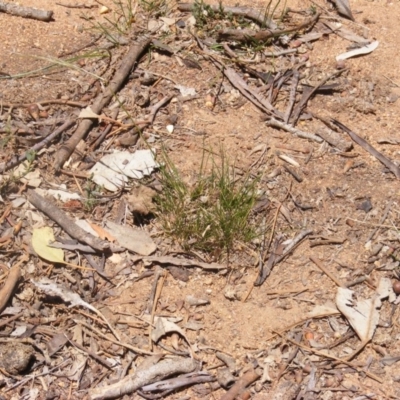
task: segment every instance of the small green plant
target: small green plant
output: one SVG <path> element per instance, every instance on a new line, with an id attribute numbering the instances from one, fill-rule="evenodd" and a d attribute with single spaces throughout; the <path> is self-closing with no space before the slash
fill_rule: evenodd
<path id="1" fill-rule="evenodd" d="M 224 153 L 221 152 L 220 162 L 216 162 L 214 158 L 206 157 L 204 152 L 199 173 L 193 185 L 185 183 L 172 161 L 164 154 L 162 167 L 160 169 L 160 179 L 164 189 L 156 198 L 157 214 L 165 232 L 176 239 L 185 250 L 194 249 L 208 252 L 218 259 L 223 254 L 227 254 L 227 262 L 236 242 L 249 242 L 257 235 L 255 227 L 250 222 L 250 216 L 252 208 L 257 198 L 257 184 L 259 180 L 250 178 L 250 174 L 243 178 L 236 176 L 234 167 L 230 165 Z"/>

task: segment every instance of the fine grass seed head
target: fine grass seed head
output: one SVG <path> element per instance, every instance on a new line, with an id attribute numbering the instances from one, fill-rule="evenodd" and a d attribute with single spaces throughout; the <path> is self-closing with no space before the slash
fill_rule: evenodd
<path id="1" fill-rule="evenodd" d="M 185 182 L 168 156 L 164 154 L 162 166 L 160 170 L 160 179 L 163 189 L 156 199 L 157 210 L 156 214 L 160 221 L 166 234 L 174 238 L 186 250 L 195 249 L 209 253 L 218 258 L 225 253 L 228 257 L 234 249 L 235 242 L 248 242 L 255 238 L 256 232 L 255 226 L 251 224 L 249 217 L 257 197 L 257 184 L 259 179 L 252 179 L 249 174 L 243 178 L 236 175 L 234 167 L 230 165 L 225 155 L 221 152 L 220 162 L 205 157 L 204 152 L 199 172 L 194 183 L 190 184 Z"/>

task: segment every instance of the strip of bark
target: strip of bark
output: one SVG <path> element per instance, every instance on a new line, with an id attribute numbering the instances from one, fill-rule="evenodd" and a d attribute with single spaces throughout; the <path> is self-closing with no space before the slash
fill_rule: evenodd
<path id="1" fill-rule="evenodd" d="M 222 11 L 233 15 L 240 16 L 247 18 L 255 22 L 261 26 L 266 27 L 272 29 L 276 29 L 277 25 L 269 18 L 264 14 L 251 8 L 243 7 L 232 7 L 222 6 Z M 185 12 L 194 12 L 197 3 L 178 3 L 178 10 Z M 214 12 L 218 12 L 221 10 L 220 5 L 208 5 L 207 3 L 206 7 L 210 7 Z"/>
<path id="2" fill-rule="evenodd" d="M 52 133 L 49 135 L 42 141 L 33 146 L 30 150 L 19 156 L 16 156 L 8 162 L 0 169 L 0 173 L 3 173 L 8 170 L 18 165 L 22 162 L 26 160 L 28 154 L 33 152 L 37 152 L 51 143 L 51 141 L 74 124 L 74 120 L 68 120 Z"/>
<path id="3" fill-rule="evenodd" d="M 107 242 L 99 239 L 95 237 L 81 228 L 53 203 L 49 200 L 43 197 L 33 190 L 30 189 L 27 196 L 30 203 L 45 214 L 59 225 L 72 237 L 76 239 L 80 242 L 84 243 L 101 252 L 107 250 L 111 245 Z"/>
<path id="4" fill-rule="evenodd" d="M 248 371 L 241 377 L 238 380 L 220 399 L 221 400 L 233 400 L 248 386 L 260 378 L 260 375 L 254 370 L 252 369 Z"/>
<path id="5" fill-rule="evenodd" d="M 95 400 L 103 400 L 115 398 L 119 398 L 127 394 L 130 394 L 144 386 L 164 379 L 172 375 L 181 374 L 185 374 L 193 372 L 200 367 L 199 362 L 193 359 L 187 358 L 177 358 L 173 359 L 166 359 L 144 370 L 138 370 L 132 375 L 130 375 L 121 380 L 116 383 L 109 385 L 92 389 L 89 390 L 90 399 Z"/>
<path id="6" fill-rule="evenodd" d="M 0 12 L 4 12 L 13 15 L 20 16 L 26 18 L 30 18 L 46 22 L 48 22 L 52 19 L 53 11 L 47 11 L 29 7 L 24 7 L 16 4 L 0 1 Z"/>
<path id="7" fill-rule="evenodd" d="M 376 158 L 390 170 L 396 177 L 396 178 L 400 180 L 400 168 L 391 161 L 385 156 L 377 150 L 365 140 L 352 131 L 347 127 L 335 119 L 331 119 L 332 123 L 333 123 L 349 135 L 353 141 L 359 145 Z"/>
<path id="8" fill-rule="evenodd" d="M 0 291 L 0 313 L 3 311 L 13 293 L 21 274 L 19 263 L 15 265 L 10 269 L 6 282 Z"/>
<path id="9" fill-rule="evenodd" d="M 224 29 L 219 31 L 217 37 L 217 41 L 236 41 L 250 43 L 255 41 L 258 42 L 264 42 L 270 39 L 278 37 L 284 35 L 302 30 L 315 24 L 321 14 L 316 14 L 314 17 L 308 20 L 303 23 L 292 28 L 277 30 L 264 29 L 259 31 L 255 31 L 248 29 L 238 30 L 240 29 Z"/>
<path id="10" fill-rule="evenodd" d="M 131 46 L 128 52 L 122 60 L 120 66 L 111 82 L 105 91 L 105 93 L 98 96 L 91 108 L 94 113 L 100 114 L 102 110 L 119 90 L 135 66 L 140 56 L 145 49 L 151 42 L 151 37 L 144 36 Z M 55 157 L 55 161 L 54 165 L 56 170 L 60 169 L 73 152 L 78 144 L 90 130 L 94 122 L 92 119 L 83 119 L 79 124 L 78 128 L 73 135 L 58 151 Z"/>

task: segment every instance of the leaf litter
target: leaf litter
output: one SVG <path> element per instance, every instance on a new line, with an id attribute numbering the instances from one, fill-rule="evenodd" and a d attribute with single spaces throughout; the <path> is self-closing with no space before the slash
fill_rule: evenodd
<path id="1" fill-rule="evenodd" d="M 200 2 L 164 8 L 165 4 L 117 2 L 98 15 L 117 13 L 119 35 L 126 28 L 136 40 L 117 40 L 107 48 L 109 59 L 83 56 L 78 63 L 88 69 L 75 73 L 70 90 L 87 98 L 82 103 L 67 98 L 42 101 L 35 98 L 1 104 L 1 145 L 9 151 L 2 155 L 0 237 L 3 286 L 0 290 L 0 325 L 3 330 L 0 360 L 3 393 L 15 395 L 22 389 L 32 398 L 43 398 L 40 388 L 48 386 L 56 398 L 118 398 L 135 393 L 148 398 L 175 398 L 185 391 L 186 398 L 218 397 L 227 400 L 246 396 L 276 398 L 319 398 L 314 394 L 353 393 L 360 397 L 376 398 L 384 390 L 380 364 L 396 368 L 396 343 L 391 339 L 397 308 L 389 309 L 385 298 L 395 307 L 399 266 L 396 204 L 385 208 L 382 200 L 361 214 L 355 206 L 349 215 L 322 216 L 317 213 L 366 199 L 353 189 L 359 179 L 354 162 L 342 170 L 351 183 L 339 185 L 325 177 L 337 168 L 332 156 L 351 160 L 368 151 L 372 157 L 359 175 L 368 181 L 372 175 L 389 182 L 392 174 L 399 179 L 398 168 L 385 147 L 375 148 L 369 137 L 356 134 L 347 126 L 355 121 L 336 111 L 355 103 L 353 111 L 365 117 L 386 95 L 372 82 L 355 81 L 349 58 L 359 56 L 359 71 L 378 45 L 359 25 L 344 21 L 322 7 L 297 10 L 267 8 L 263 16 L 253 8 L 216 6 Z M 215 125 L 214 133 L 229 123 L 217 121 L 225 113 L 245 119 L 244 109 L 260 112 L 253 124 L 269 128 L 269 139 L 261 144 L 231 133 L 239 148 L 247 150 L 248 164 L 236 161 L 217 182 L 235 182 L 253 179 L 257 186 L 257 200 L 247 219 L 259 229 L 252 239 L 233 239 L 230 246 L 203 251 L 195 248 L 199 236 L 188 237 L 186 247 L 174 235 L 174 215 L 169 216 L 170 235 L 164 234 L 158 221 L 157 202 L 166 185 L 159 174 L 166 162 L 161 155 L 169 151 L 180 166 L 201 154 L 218 154 L 207 144 L 195 141 Z M 186 224 L 194 222 L 198 214 L 190 204 L 216 205 L 215 210 L 230 210 L 219 206 L 227 197 L 216 197 L 207 185 L 215 183 L 205 170 L 195 170 L 191 170 L 184 179 L 175 179 L 179 171 L 172 168 L 169 183 L 184 194 L 175 209 L 186 214 Z M 339 36 L 360 46 L 340 55 L 336 48 L 328 54 L 337 64 L 316 65 L 313 55 L 327 37 L 334 43 Z M 334 1 L 338 13 L 353 21 L 359 18 L 346 1 Z M 229 217 L 215 214 L 199 235 L 207 236 L 216 217 L 229 223 Z M 171 268 L 189 268 L 194 271 L 181 279 Z M 321 114 L 315 99 L 333 101 Z M 117 37 L 101 22 L 103 39 Z M 268 57 L 278 60 L 270 70 L 263 68 Z M 317 253 L 324 261 L 310 257 L 319 270 L 303 255 Z M 310 180 L 318 181 L 324 189 L 307 186 Z M 247 320 L 254 318 L 258 323 L 246 331 Z M 18 77 L 5 73 L 5 81 L 17 82 Z M 353 255 L 350 262 L 340 258 L 347 250 Z M 147 31 L 137 22 L 147 16 Z M 342 131 L 348 134 L 357 147 L 343 138 Z M 321 175 L 317 176 L 307 167 L 310 162 Z M 357 92 L 363 102 L 357 103 L 351 96 Z M 324 170 L 326 156 L 333 167 Z M 301 272 L 288 273 L 293 264 Z M 8 360 L 10 352 L 22 357 Z M 358 243 L 366 253 L 354 251 Z M 377 159 L 387 168 L 381 172 Z M 320 217 L 324 223 L 309 222 Z M 286 285 L 295 280 L 296 288 Z"/>

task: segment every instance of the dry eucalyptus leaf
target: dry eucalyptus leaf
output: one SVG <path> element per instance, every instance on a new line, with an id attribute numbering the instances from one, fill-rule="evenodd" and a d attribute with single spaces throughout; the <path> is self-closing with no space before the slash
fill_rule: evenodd
<path id="1" fill-rule="evenodd" d="M 64 253 L 62 249 L 50 247 L 48 244 L 55 241 L 53 230 L 49 227 L 44 227 L 42 228 L 38 228 L 33 230 L 32 239 L 32 246 L 35 252 L 42 258 L 48 261 L 56 263 L 64 263 Z"/>
<path id="2" fill-rule="evenodd" d="M 352 327 L 363 342 L 366 342 L 372 339 L 377 325 L 379 321 L 379 310 L 382 304 L 382 300 L 390 296 L 392 290 L 391 281 L 387 278 L 382 278 L 379 283 L 379 285 L 373 297 L 369 299 L 357 298 L 355 292 L 349 289 L 340 287 L 338 289 L 336 297 L 336 304 L 338 308 L 347 319 Z"/>
<path id="3" fill-rule="evenodd" d="M 339 14 L 350 19 L 350 20 L 354 21 L 354 18 L 351 11 L 350 7 L 349 0 L 331 0 L 335 5 Z"/>

